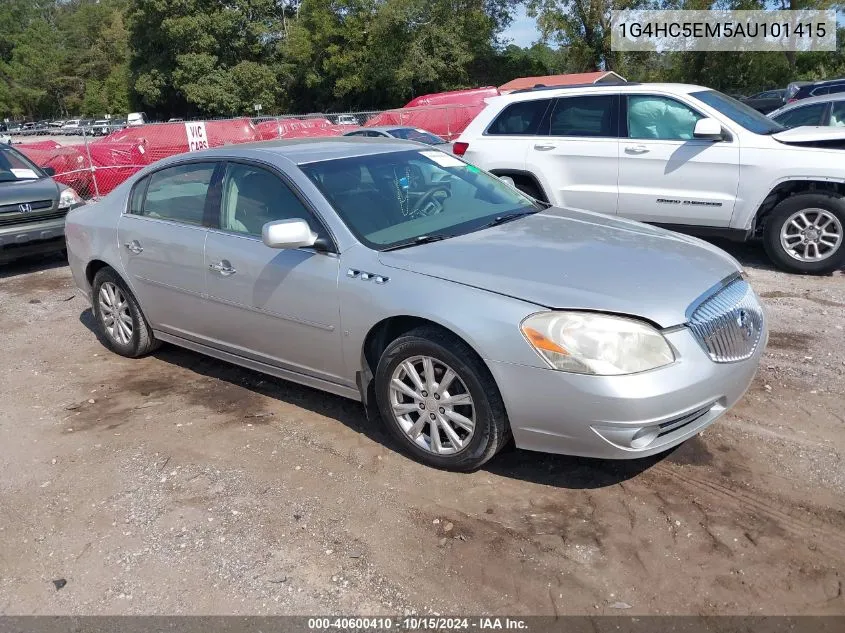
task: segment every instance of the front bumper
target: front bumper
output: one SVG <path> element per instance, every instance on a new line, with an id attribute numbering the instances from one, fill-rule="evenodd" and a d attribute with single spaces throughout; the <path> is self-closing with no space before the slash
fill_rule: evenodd
<path id="1" fill-rule="evenodd" d="M 0 227 L 0 260 L 4 260 L 25 255 L 64 249 L 65 216 L 39 221 Z"/>
<path id="2" fill-rule="evenodd" d="M 686 327 L 666 334 L 666 338 L 675 349 L 677 360 L 669 366 L 633 375 L 604 377 L 574 374 L 548 369 L 491 361 L 488 365 L 501 391 L 516 444 L 520 448 L 545 452 L 611 459 L 629 459 L 649 456 L 666 450 L 694 436 L 716 420 L 740 399 L 752 381 L 765 348 L 767 334 L 765 330 L 753 355 L 746 360 L 732 363 L 714 363 L 707 355 Z"/>

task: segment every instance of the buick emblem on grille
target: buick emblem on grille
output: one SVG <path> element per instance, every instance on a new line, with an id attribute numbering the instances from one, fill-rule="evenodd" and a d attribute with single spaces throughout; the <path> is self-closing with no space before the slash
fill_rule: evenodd
<path id="1" fill-rule="evenodd" d="M 21 213 L 29 213 L 33 210 L 31 204 L 28 203 L 18 204 L 18 208 Z"/>
<path id="2" fill-rule="evenodd" d="M 753 338 L 755 329 L 753 321 L 747 311 L 743 309 L 740 309 L 737 316 L 737 324 L 743 336 L 746 340 L 750 340 Z"/>

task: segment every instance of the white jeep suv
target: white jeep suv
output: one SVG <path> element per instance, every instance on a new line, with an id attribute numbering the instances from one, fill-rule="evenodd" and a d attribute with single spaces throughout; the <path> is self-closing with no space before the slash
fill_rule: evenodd
<path id="1" fill-rule="evenodd" d="M 486 109 L 472 121 L 454 144 L 454 152 L 494 174 L 511 179 L 516 188 L 555 205 L 617 215 L 703 236 L 722 236 L 740 240 L 761 238 L 772 261 L 786 270 L 804 273 L 829 273 L 845 263 L 845 128 L 800 127 L 788 130 L 749 107 L 717 91 L 693 85 L 624 83 L 619 85 L 537 88 L 488 99 Z"/>

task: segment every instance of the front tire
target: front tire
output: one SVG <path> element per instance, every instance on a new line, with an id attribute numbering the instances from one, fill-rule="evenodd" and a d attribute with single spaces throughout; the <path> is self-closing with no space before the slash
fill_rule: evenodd
<path id="1" fill-rule="evenodd" d="M 765 224 L 763 239 L 765 250 L 775 264 L 786 271 L 807 274 L 828 274 L 845 265 L 845 197 L 827 193 L 802 193 L 787 198 L 774 207 Z"/>
<path id="2" fill-rule="evenodd" d="M 99 336 L 109 350 L 126 357 L 135 358 L 148 354 L 159 346 L 141 310 L 135 297 L 114 269 L 106 267 L 97 272 L 92 285 L 92 306 Z"/>
<path id="3" fill-rule="evenodd" d="M 509 430 L 505 408 L 496 384 L 483 362 L 471 348 L 458 338 L 435 327 L 419 327 L 391 342 L 380 358 L 375 377 L 376 396 L 381 416 L 390 432 L 402 446 L 418 460 L 428 465 L 446 470 L 465 471 L 475 470 L 491 458 L 508 442 Z"/>

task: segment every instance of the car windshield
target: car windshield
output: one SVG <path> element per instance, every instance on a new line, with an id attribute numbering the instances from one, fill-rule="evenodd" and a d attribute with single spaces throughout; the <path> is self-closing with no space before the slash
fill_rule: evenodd
<path id="1" fill-rule="evenodd" d="M 43 177 L 43 175 L 38 167 L 19 152 L 11 148 L 0 146 L 0 182 L 11 182 L 25 180 L 35 180 Z"/>
<path id="2" fill-rule="evenodd" d="M 693 97 L 713 108 L 747 130 L 757 134 L 769 135 L 784 130 L 784 127 L 747 105 L 717 91 L 711 90 L 690 93 Z"/>
<path id="3" fill-rule="evenodd" d="M 380 250 L 468 233 L 522 214 L 534 213 L 542 209 L 539 204 L 496 178 L 453 156 L 437 150 L 411 150 L 316 162 L 302 165 L 301 169 L 321 191 L 356 237 L 369 247 Z"/>
<path id="4" fill-rule="evenodd" d="M 430 145 L 445 144 L 445 140 L 424 130 L 420 130 L 415 128 L 397 128 L 389 130 L 390 135 L 397 138 L 425 143 Z"/>

